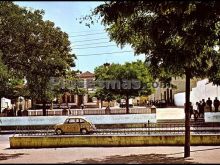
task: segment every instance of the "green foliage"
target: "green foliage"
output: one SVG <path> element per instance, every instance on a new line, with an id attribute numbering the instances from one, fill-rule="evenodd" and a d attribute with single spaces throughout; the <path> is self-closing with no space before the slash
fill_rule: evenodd
<path id="1" fill-rule="evenodd" d="M 108 84 L 107 82 L 104 89 L 105 90 L 101 90 L 101 97 L 103 93 L 109 92 L 115 95 L 126 96 L 135 96 L 146 95 L 150 95 L 152 91 L 152 87 L 151 84 L 153 81 L 148 69 L 144 63 L 140 61 L 129 63 L 128 62 L 123 65 L 117 64 L 112 64 L 109 66 L 100 66 L 95 69 L 95 74 L 96 80 L 101 81 L 99 80 L 104 81 L 112 83 L 113 81 L 113 87 L 114 85 L 114 80 L 117 84 L 117 80 L 120 85 L 118 88 L 116 84 L 115 87 L 117 88 L 107 88 Z M 139 82 L 135 87 L 131 84 L 124 82 L 126 80 L 136 80 Z M 124 88 L 123 86 L 124 83 Z"/>
<path id="2" fill-rule="evenodd" d="M 23 93 L 24 93 L 24 90 L 23 90 L 19 87 L 24 83 L 22 79 L 18 77 L 20 76 L 19 75 L 13 74 L 3 62 L 2 59 L 2 55 L 0 52 L 0 98 L 3 97 L 5 97 L 13 99 L 19 96 Z"/>
<path id="3" fill-rule="evenodd" d="M 67 33 L 61 31 L 60 27 L 55 27 L 53 22 L 49 21 L 44 21 L 43 18 L 44 11 L 40 10 L 31 10 L 26 8 L 20 7 L 12 2 L 0 2 L 0 50 L 2 53 L 2 62 L 8 69 L 12 74 L 16 74 L 23 78 L 24 76 L 27 81 L 27 85 L 22 89 L 26 89 L 25 94 L 37 99 L 41 99 L 45 101 L 53 99 L 56 92 L 52 90 L 49 82 L 51 77 L 58 77 L 65 76 L 66 72 L 71 69 L 69 67 L 74 67 L 74 63 L 75 55 L 71 53 L 70 41 L 69 41 Z"/>
<path id="4" fill-rule="evenodd" d="M 109 102 L 115 99 L 116 97 L 116 95 L 114 95 L 109 91 L 105 89 L 99 88 L 97 88 L 95 92 L 95 93 L 92 94 L 92 96 L 97 98 L 99 100 L 104 101 L 108 101 Z"/>
<path id="5" fill-rule="evenodd" d="M 190 112 L 189 108 L 190 96 L 190 78 L 196 77 L 201 78 L 207 77 L 216 84 L 220 84 L 220 72 L 219 67 L 220 55 L 219 51 L 215 51 L 214 48 L 216 45 L 220 45 L 219 41 L 220 31 L 220 2 L 218 1 L 205 2 L 201 1 L 110 1 L 96 7 L 91 15 L 99 15 L 112 41 L 113 40 L 122 47 L 127 44 L 131 45 L 136 54 L 146 54 L 146 61 L 150 66 L 151 73 L 160 78 L 163 71 L 168 77 L 179 76 L 185 76 L 186 80 L 186 87 L 185 110 L 186 114 L 185 123 L 185 148 L 184 157 L 190 157 Z"/>
<path id="6" fill-rule="evenodd" d="M 220 3 L 217 1 L 213 1 L 209 3 L 198 1 L 147 1 L 148 2 L 140 1 L 110 1 L 112 2 L 107 2 L 95 8 L 92 15 L 97 15 L 101 17 L 102 22 L 105 26 L 110 38 L 123 47 L 125 44 L 130 44 L 137 55 L 142 53 L 146 55 L 146 59 L 149 63 L 151 67 L 151 71 L 157 76 L 160 76 L 161 71 L 163 71 L 170 76 L 184 76 L 188 68 L 191 73 L 191 77 L 208 77 L 214 81 L 218 73 L 219 53 L 213 50 L 214 46 L 219 44 L 220 7 Z"/>

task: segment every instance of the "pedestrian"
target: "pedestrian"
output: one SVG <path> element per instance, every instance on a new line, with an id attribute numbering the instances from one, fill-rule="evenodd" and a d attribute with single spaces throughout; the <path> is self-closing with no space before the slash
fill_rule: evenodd
<path id="1" fill-rule="evenodd" d="M 199 101 L 198 106 L 199 118 L 201 116 L 202 110 L 202 101 Z"/>
<path id="2" fill-rule="evenodd" d="M 68 106 L 69 115 L 71 115 L 71 111 L 69 107 Z"/>
<path id="3" fill-rule="evenodd" d="M 81 107 L 82 111 L 84 108 L 84 104 L 82 102 Z"/>
<path id="4" fill-rule="evenodd" d="M 3 117 L 4 116 L 7 116 L 8 108 L 4 108 L 2 112 Z"/>
<path id="5" fill-rule="evenodd" d="M 22 110 L 20 108 L 17 112 L 17 116 L 22 116 Z"/>
<path id="6" fill-rule="evenodd" d="M 194 118 L 195 122 L 196 122 L 199 116 L 199 110 L 200 106 L 199 108 L 199 102 L 196 102 L 196 109 L 194 111 Z"/>
<path id="7" fill-rule="evenodd" d="M 192 102 L 188 102 L 190 103 L 189 106 L 190 113 L 190 117 L 191 119 L 191 115 L 193 114 L 193 109 Z"/>
<path id="8" fill-rule="evenodd" d="M 212 100 L 210 100 L 210 96 L 207 101 L 206 102 L 206 103 L 209 107 L 210 108 L 210 112 L 212 112 Z"/>
<path id="9" fill-rule="evenodd" d="M 217 98 L 216 96 L 214 102 L 215 112 L 218 112 L 218 107 L 219 109 L 220 102 Z"/>
<path id="10" fill-rule="evenodd" d="M 5 110 L 6 116 L 11 116 L 11 113 L 8 105 L 7 108 Z"/>
<path id="11" fill-rule="evenodd" d="M 22 116 L 28 116 L 28 110 L 26 108 L 24 111 L 23 109 Z"/>
<path id="12" fill-rule="evenodd" d="M 14 116 L 14 111 L 11 107 L 11 109 L 9 109 L 9 116 L 12 116 L 10 117 Z"/>
<path id="13" fill-rule="evenodd" d="M 66 108 L 65 107 L 62 111 L 62 115 L 65 115 L 63 116 L 67 115 L 68 112 Z"/>
<path id="14" fill-rule="evenodd" d="M 200 113 L 201 117 L 204 117 L 205 107 L 206 106 L 205 99 L 202 99 L 201 106 L 201 115 Z"/>
<path id="15" fill-rule="evenodd" d="M 110 106 L 108 105 L 105 110 L 105 114 L 108 114 L 109 116 L 110 112 Z"/>

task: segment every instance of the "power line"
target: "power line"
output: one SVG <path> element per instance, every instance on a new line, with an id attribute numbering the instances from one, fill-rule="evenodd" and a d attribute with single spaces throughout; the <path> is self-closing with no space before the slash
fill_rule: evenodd
<path id="1" fill-rule="evenodd" d="M 96 48 L 103 47 L 107 47 L 118 46 L 116 45 L 104 45 L 102 46 L 97 46 L 89 47 L 75 48 L 73 49 L 85 49 Z"/>
<path id="2" fill-rule="evenodd" d="M 94 33 L 86 34 L 78 35 L 68 36 L 71 37 L 76 37 L 87 36 L 101 34 L 107 34 L 102 32 L 100 33 Z"/>
<path id="3" fill-rule="evenodd" d="M 81 31 L 75 32 L 71 31 L 73 32 L 67 32 L 70 33 L 74 33 L 78 34 L 79 33 L 89 32 L 93 32 L 95 31 L 93 30 L 90 30 L 86 31 Z M 97 30 L 95 32 L 102 32 L 100 31 L 104 32 L 104 30 Z"/>
<path id="4" fill-rule="evenodd" d="M 84 44 L 78 45 L 74 45 L 74 47 L 83 46 L 91 45 L 100 44 L 105 44 L 110 42 L 96 42 L 94 43 Z"/>
<path id="5" fill-rule="evenodd" d="M 120 52 L 109 52 L 97 54 L 93 54 L 81 55 L 75 55 L 78 56 L 90 56 L 103 55 L 110 54 L 121 53 L 132 52 L 134 51 L 122 51 Z"/>
<path id="6" fill-rule="evenodd" d="M 91 41 L 98 40 L 109 39 L 107 38 L 98 38 L 94 39 L 84 40 L 77 41 L 74 41 L 74 43 L 79 42 Z"/>

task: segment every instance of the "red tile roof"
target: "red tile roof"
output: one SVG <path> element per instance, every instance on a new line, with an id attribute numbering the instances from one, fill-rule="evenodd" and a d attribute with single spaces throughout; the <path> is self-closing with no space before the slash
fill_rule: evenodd
<path id="1" fill-rule="evenodd" d="M 83 73 L 82 73 L 79 75 L 77 76 L 80 78 L 94 78 L 96 76 L 94 74 L 88 71 L 87 71 Z"/>

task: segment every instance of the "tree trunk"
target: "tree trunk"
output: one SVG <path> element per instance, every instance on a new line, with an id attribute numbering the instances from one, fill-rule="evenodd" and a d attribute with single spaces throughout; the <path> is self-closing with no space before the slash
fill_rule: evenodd
<path id="1" fill-rule="evenodd" d="M 190 111 L 189 107 L 190 103 L 190 81 L 191 73 L 189 69 L 186 69 L 186 82 L 185 87 L 186 87 L 185 104 L 185 139 L 184 154 L 185 159 L 186 157 L 190 157 Z"/>
<path id="2" fill-rule="evenodd" d="M 126 114 L 129 114 L 129 97 L 130 96 L 126 95 Z"/>
<path id="3" fill-rule="evenodd" d="M 110 110 L 110 101 L 108 101 L 108 107 Z"/>
<path id="4" fill-rule="evenodd" d="M 46 116 L 46 101 L 43 100 L 43 116 Z"/>
<path id="5" fill-rule="evenodd" d="M 50 109 L 53 110 L 53 101 L 51 101 L 51 105 Z"/>
<path id="6" fill-rule="evenodd" d="M 103 106 L 103 100 L 101 98 L 101 110 Z"/>

